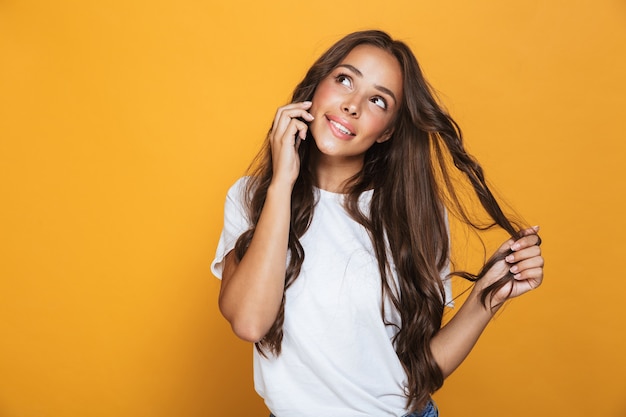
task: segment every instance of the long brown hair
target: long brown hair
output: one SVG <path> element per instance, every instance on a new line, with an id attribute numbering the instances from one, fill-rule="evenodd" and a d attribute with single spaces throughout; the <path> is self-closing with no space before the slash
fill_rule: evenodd
<path id="1" fill-rule="evenodd" d="M 430 395 L 443 385 L 443 375 L 430 350 L 431 340 L 441 326 L 445 298 L 441 275 L 448 261 L 450 244 L 446 224 L 446 209 L 474 228 L 480 229 L 500 226 L 512 236 L 517 236 L 519 227 L 507 219 L 487 185 L 481 167 L 465 150 L 460 129 L 438 102 L 431 88 L 425 79 L 414 55 L 408 46 L 380 31 L 364 31 L 350 34 L 336 43 L 314 63 L 293 93 L 292 102 L 311 100 L 317 86 L 345 57 L 356 46 L 366 44 L 378 47 L 392 54 L 401 65 L 403 80 L 403 97 L 396 119 L 392 138 L 386 142 L 374 144 L 366 153 L 362 170 L 348 182 L 345 204 L 347 212 L 368 230 L 377 257 L 384 297 L 388 297 L 401 316 L 401 325 L 393 341 L 398 356 L 405 369 L 408 378 L 407 403 L 411 409 L 417 409 L 425 404 Z M 310 226 L 316 201 L 315 174 L 310 162 L 313 140 L 305 140 L 299 147 L 301 169 L 293 189 L 288 248 L 290 255 L 285 278 L 286 290 L 299 275 L 305 254 L 299 240 Z M 243 257 L 251 240 L 262 209 L 273 173 L 269 139 L 251 167 L 246 196 L 248 213 L 252 227 L 239 238 L 235 247 L 237 262 Z M 464 174 L 492 222 L 484 226 L 473 221 L 457 195 L 450 172 L 451 168 Z M 274 325 L 256 347 L 263 354 L 280 354 L 283 331 L 285 294 Z M 368 215 L 359 210 L 358 199 L 362 191 L 374 189 Z M 508 274 L 482 293 L 482 303 L 513 278 Z M 474 281 L 481 278 L 497 259 L 490 259 L 478 274 L 461 272 L 457 274 Z M 391 273 L 391 264 L 396 268 L 397 284 Z"/>

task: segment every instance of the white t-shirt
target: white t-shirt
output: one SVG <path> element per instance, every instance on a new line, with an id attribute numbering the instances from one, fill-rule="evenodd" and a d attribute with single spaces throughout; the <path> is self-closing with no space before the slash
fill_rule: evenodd
<path id="1" fill-rule="evenodd" d="M 273 414 L 279 417 L 314 417 L 401 416 L 406 414 L 406 375 L 394 349 L 391 339 L 397 332 L 397 327 L 385 324 L 381 316 L 382 291 L 380 274 L 371 241 L 365 228 L 351 218 L 342 205 L 343 195 L 319 190 L 320 195 L 310 227 L 300 240 L 305 252 L 305 256 L 300 275 L 286 292 L 285 317 L 283 328 L 282 352 L 277 358 L 269 354 L 267 359 L 254 350 L 254 376 L 255 388 Z M 233 247 L 239 236 L 249 228 L 246 218 L 241 196 L 245 187 L 245 179 L 241 179 L 229 190 L 226 201 L 224 226 L 215 258 L 211 266 L 214 274 L 221 278 L 223 259 Z M 388 303 L 385 309 L 387 322 L 400 325 L 399 316 Z M 362 194 L 359 202 L 366 213 L 372 194 L 371 190 Z M 446 285 L 447 300 L 450 300 L 450 287 Z"/>

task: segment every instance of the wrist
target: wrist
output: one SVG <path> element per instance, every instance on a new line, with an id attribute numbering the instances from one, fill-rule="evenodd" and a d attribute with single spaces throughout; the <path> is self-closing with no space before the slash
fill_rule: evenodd
<path id="1" fill-rule="evenodd" d="M 482 295 L 484 288 L 478 285 L 475 285 L 469 295 L 465 303 L 473 304 L 477 310 L 479 309 L 492 316 L 500 309 L 504 302 L 492 297 L 492 294 L 487 294 L 484 304 L 482 301 Z"/>
<path id="2" fill-rule="evenodd" d="M 288 181 L 281 181 L 273 178 L 268 187 L 267 194 L 267 198 L 287 198 L 289 201 L 291 198 L 291 194 L 293 190 L 293 184 Z"/>

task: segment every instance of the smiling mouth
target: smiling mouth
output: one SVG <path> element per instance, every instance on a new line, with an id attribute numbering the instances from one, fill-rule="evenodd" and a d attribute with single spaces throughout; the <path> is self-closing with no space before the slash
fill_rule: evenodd
<path id="1" fill-rule="evenodd" d="M 354 136 L 355 136 L 355 133 L 351 132 L 351 131 L 341 124 L 333 120 L 329 119 L 328 119 L 330 123 L 342 133 L 347 135 Z"/>

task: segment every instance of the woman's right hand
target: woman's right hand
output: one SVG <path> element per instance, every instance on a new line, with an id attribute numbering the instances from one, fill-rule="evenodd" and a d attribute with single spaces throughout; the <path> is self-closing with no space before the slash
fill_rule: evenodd
<path id="1" fill-rule="evenodd" d="M 277 111 L 269 137 L 271 149 L 273 165 L 273 181 L 293 186 L 298 176 L 300 168 L 300 162 L 298 152 L 299 145 L 301 140 L 305 140 L 309 126 L 299 118 L 311 123 L 314 118 L 307 110 L 311 107 L 312 103 L 308 101 L 303 102 L 293 103 L 280 107 Z"/>
<path id="2" fill-rule="evenodd" d="M 244 256 L 237 262 L 233 251 L 226 256 L 221 285 L 219 303 L 222 314 L 230 323 L 235 334 L 244 340 L 256 343 L 263 338 L 276 320 L 282 302 L 284 291 L 291 209 L 291 191 L 299 173 L 300 163 L 298 152 L 299 142 L 306 137 L 308 126 L 305 122 L 313 121 L 313 116 L 306 111 L 311 107 L 311 102 L 302 102 L 289 104 L 278 109 L 269 137 L 273 168 L 272 183 L 266 194 L 266 198 L 251 240 Z"/>

